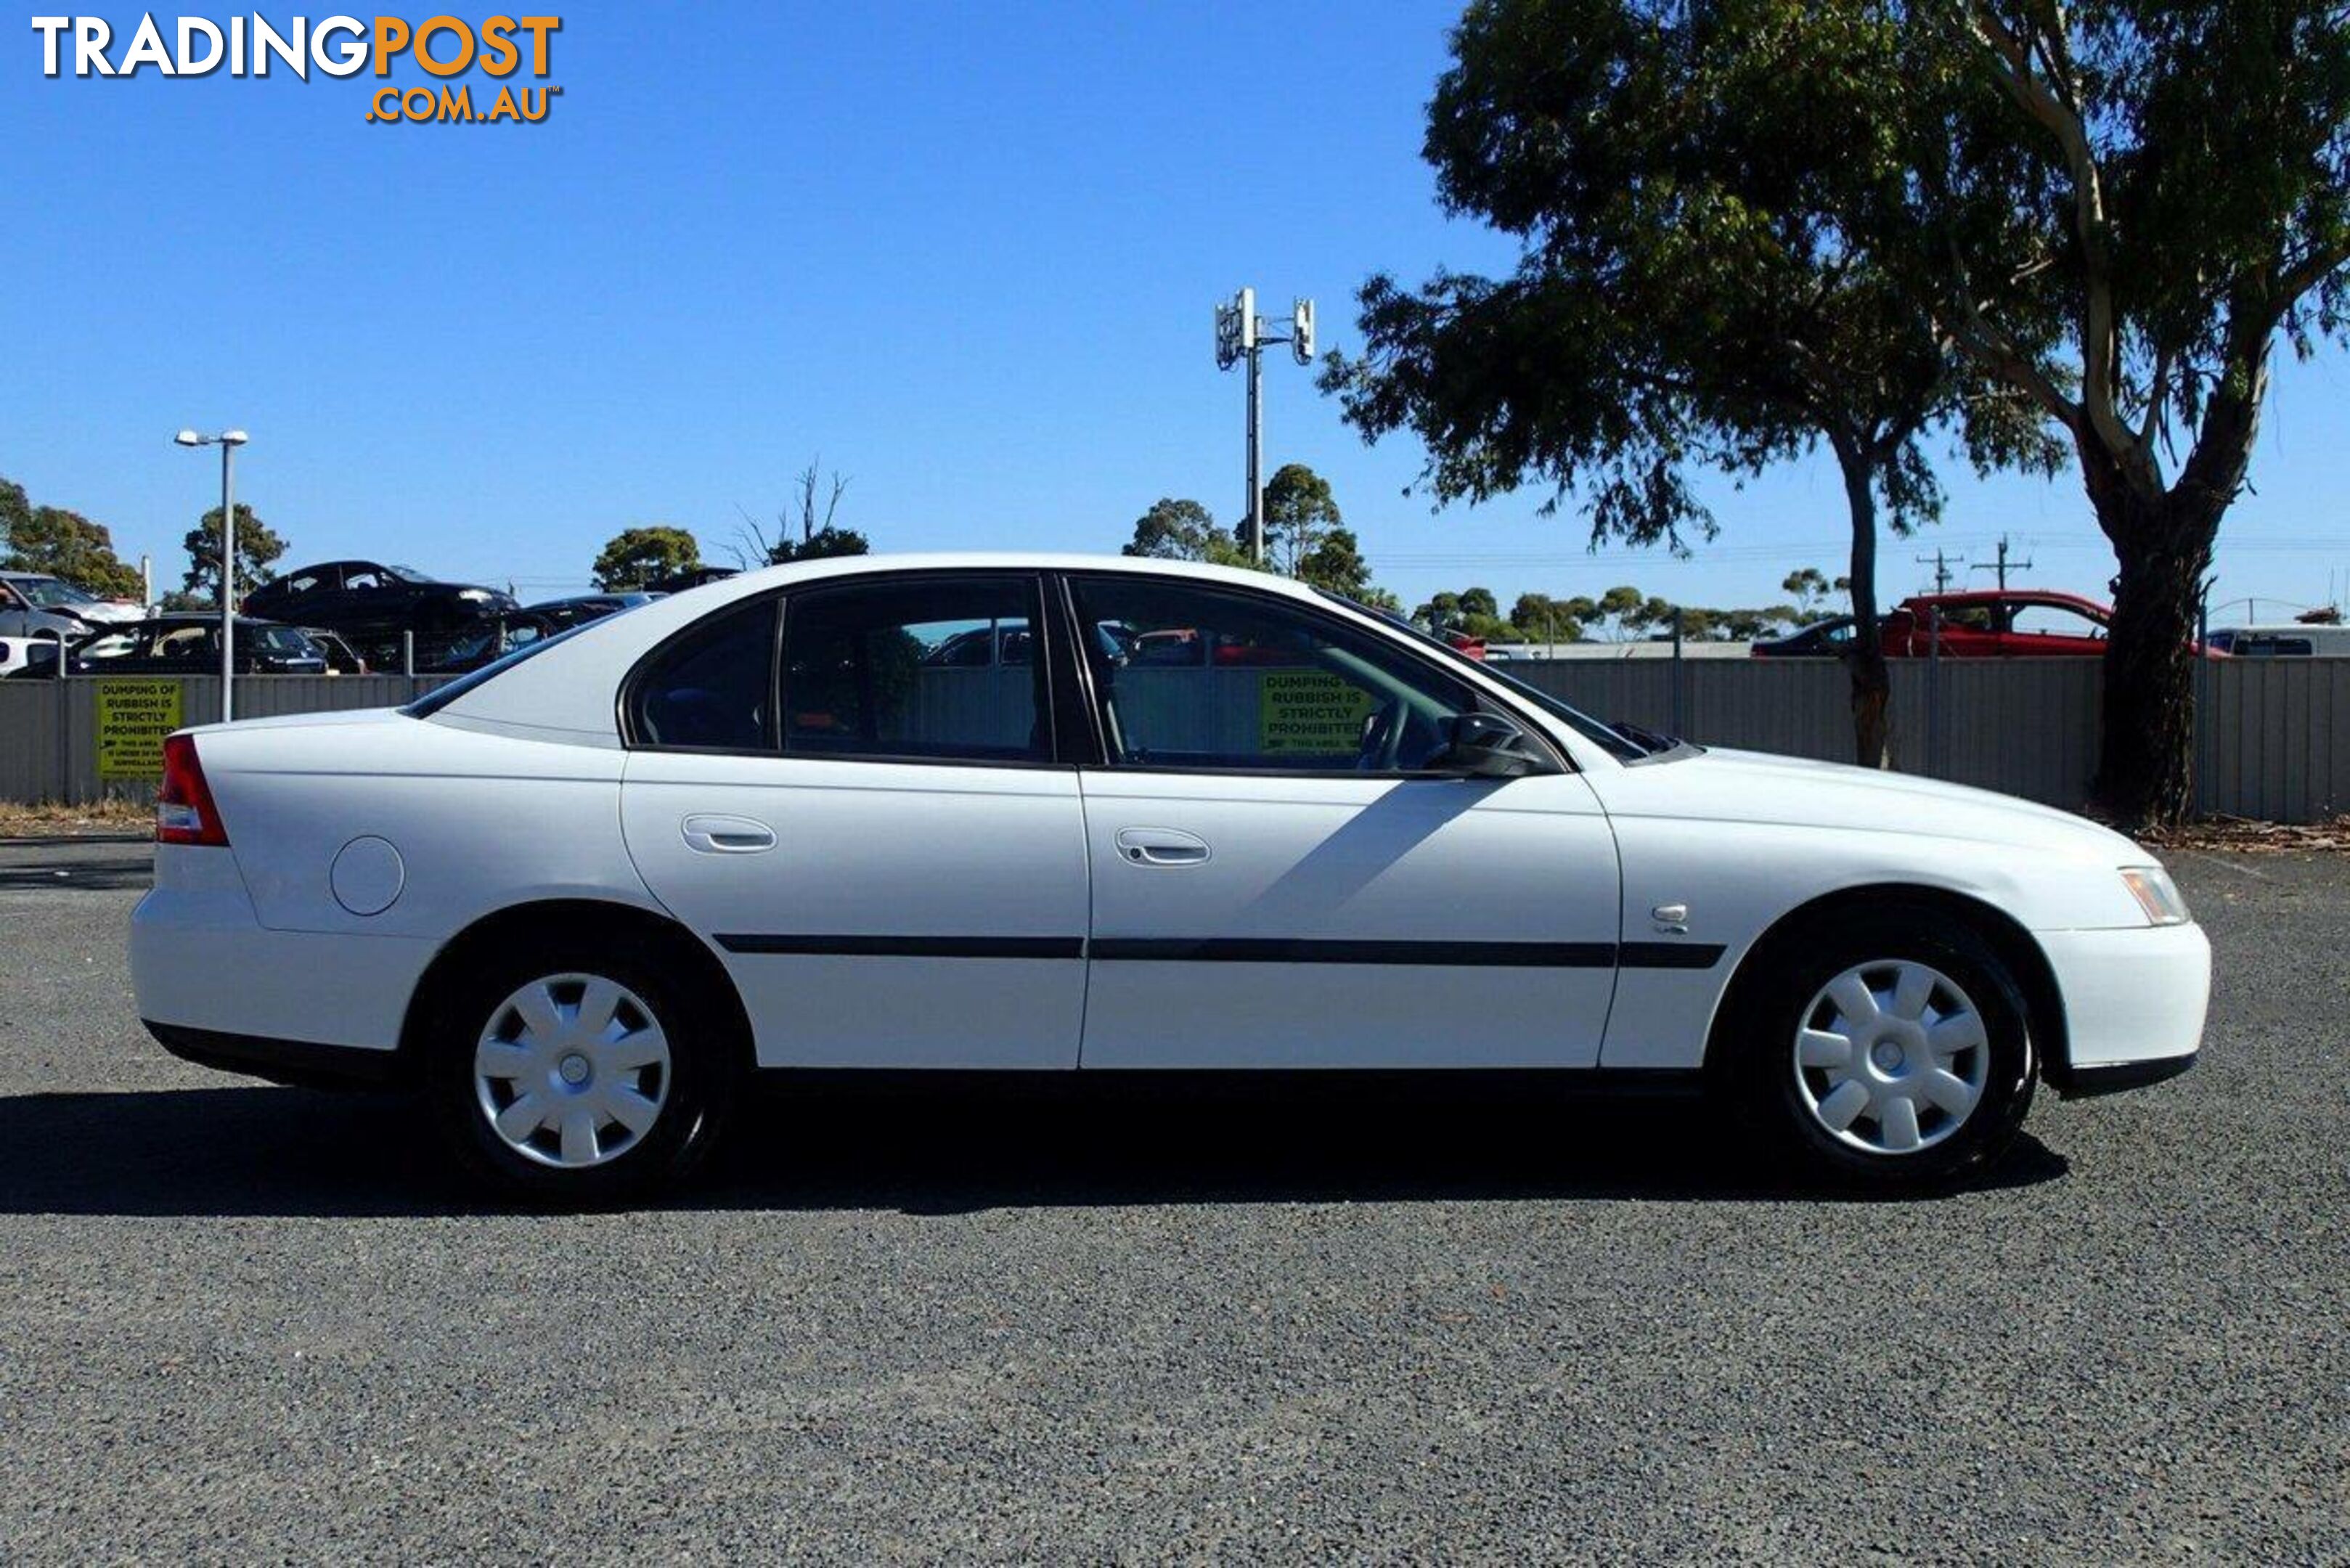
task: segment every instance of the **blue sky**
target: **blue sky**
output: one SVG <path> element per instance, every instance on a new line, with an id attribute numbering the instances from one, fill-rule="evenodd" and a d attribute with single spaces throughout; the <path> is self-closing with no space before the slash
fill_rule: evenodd
<path id="1" fill-rule="evenodd" d="M 368 125 L 371 79 L 43 79 L 37 32 L 0 30 L 0 223 L 8 237 L 0 327 L 14 374 L 0 379 L 0 473 L 110 525 L 124 554 L 154 553 L 161 582 L 179 575 L 178 538 L 217 489 L 214 465 L 168 442 L 182 424 L 249 429 L 239 491 L 305 559 L 370 556 L 541 597 L 580 587 L 600 542 L 631 523 L 691 526 L 716 559 L 744 510 L 772 515 L 814 455 L 853 479 L 842 517 L 888 548 L 1116 548 L 1152 499 L 1194 495 L 1229 522 L 1241 512 L 1242 381 L 1211 365 L 1211 305 L 1245 282 L 1275 307 L 1315 296 L 1326 344 L 1352 346 L 1351 293 L 1368 271 L 1505 266 L 1506 246 L 1438 213 L 1417 148 L 1453 5 L 571 5 L 553 49 L 554 112 L 536 127 Z M 1649 551 L 1588 556 L 1578 520 L 1538 515 L 1539 494 L 1438 514 L 1402 493 L 1421 462 L 1409 440 L 1367 450 L 1294 363 L 1268 361 L 1268 465 L 1302 459 L 1328 476 L 1383 580 L 1412 603 L 1444 587 L 1588 593 L 1623 580 L 1690 603 L 1768 603 L 1793 566 L 1840 568 L 1843 504 L 1827 464 L 1794 464 L 1741 492 L 1713 486 L 1722 538 L 1691 565 Z M 2249 495 L 2222 531 L 2220 597 L 2317 603 L 2350 589 L 2350 531 L 2334 468 L 2350 443 L 2350 358 L 2281 367 Z M 2113 569 L 2074 479 L 1981 484 L 1955 469 L 1947 522 L 1914 545 L 1888 543 L 1882 590 L 1915 590 L 1934 544 L 1985 562 L 2002 530 L 2036 563 L 2029 579 L 2099 593 Z M 140 13 L 102 9 L 124 37 Z"/>

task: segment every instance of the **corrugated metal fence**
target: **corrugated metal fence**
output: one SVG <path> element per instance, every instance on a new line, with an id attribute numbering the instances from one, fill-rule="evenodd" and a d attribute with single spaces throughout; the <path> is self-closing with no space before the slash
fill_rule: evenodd
<path id="1" fill-rule="evenodd" d="M 85 802 L 109 794 L 151 795 L 151 786 L 138 782 L 100 780 L 98 753 L 99 679 L 0 680 L 0 800 Z M 446 681 L 447 677 L 382 676 L 261 676 L 239 678 L 236 687 L 237 718 L 246 719 L 317 711 L 359 709 L 400 704 Z M 181 677 L 182 724 L 190 726 L 215 722 L 219 714 L 219 680 L 215 677 Z"/>
<path id="2" fill-rule="evenodd" d="M 1892 753 L 1897 768 L 2074 808 L 2085 800 L 2095 766 L 2100 709 L 2100 667 L 2091 659 L 1898 661 L 1889 666 Z M 1713 744 L 1849 763 L 1854 753 L 1848 680 L 1842 666 L 1820 660 L 1532 661 L 1507 665 L 1508 671 L 1603 720 L 1619 720 Z M 2350 779 L 2337 779 L 2329 797 L 2350 802 Z M 2345 661 L 2338 689 L 2350 693 L 2350 661 Z M 2206 809 L 2236 810 L 2215 803 Z"/>
<path id="3" fill-rule="evenodd" d="M 2073 808 L 2086 801 L 2095 765 L 2102 708 L 2100 663 L 2085 658 L 1896 661 L 1890 666 L 1893 755 L 1898 768 Z M 2197 795 L 2201 811 L 2288 822 L 2317 821 L 2350 811 L 2350 660 L 2244 659 L 2208 661 L 2198 670 Z M 1513 662 L 1509 672 L 1602 719 L 1619 719 L 1712 743 L 1845 762 L 1853 756 L 1848 681 L 1842 665 L 1821 660 L 1559 661 Z"/>
<path id="4" fill-rule="evenodd" d="M 2085 800 L 2095 761 L 2101 674 L 2095 659 L 2050 659 L 1896 661 L 1891 670 L 1894 755 L 1898 767 L 2074 808 Z M 2199 796 L 2205 810 L 2294 823 L 2350 812 L 2350 660 L 2237 659 L 2201 666 L 2198 753 Z M 1851 756 L 1848 685 L 1841 665 L 1815 660 L 1694 659 L 1586 660 L 1513 661 L 1509 671 L 1602 719 L 1620 719 L 1711 743 L 1842 761 Z M 97 763 L 97 680 L 0 680 L 0 801 L 71 800 L 143 793 L 137 782 L 100 782 Z M 250 677 L 238 682 L 238 716 L 392 705 L 440 683 L 441 677 Z M 207 722 L 218 712 L 217 679 L 183 679 L 182 721 Z"/>

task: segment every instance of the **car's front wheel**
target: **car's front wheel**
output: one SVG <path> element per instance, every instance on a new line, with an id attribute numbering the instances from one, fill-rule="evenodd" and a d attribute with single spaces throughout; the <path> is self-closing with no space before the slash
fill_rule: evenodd
<path id="1" fill-rule="evenodd" d="M 727 1103 L 727 1054 L 712 1027 L 681 992 L 657 971 L 617 955 L 551 947 L 483 968 L 463 983 L 446 1012 L 427 1087 L 445 1129 L 468 1166 L 510 1193 L 555 1203 L 602 1203 L 637 1196 L 675 1180 L 707 1151 Z"/>
<path id="2" fill-rule="evenodd" d="M 1947 1183 L 1991 1162 L 2012 1144 L 2029 1107 L 2038 1076 L 2023 995 L 2002 958 L 1974 933 L 1941 917 L 1903 910 L 1837 922 L 1785 953 L 1747 1041 L 1743 1075 L 1750 1103 L 1772 1139 L 1810 1170 L 1866 1186 L 1892 1189 Z"/>

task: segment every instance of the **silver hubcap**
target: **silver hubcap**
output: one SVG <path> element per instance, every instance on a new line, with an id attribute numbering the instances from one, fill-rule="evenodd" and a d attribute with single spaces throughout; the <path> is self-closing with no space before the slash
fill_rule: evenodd
<path id="1" fill-rule="evenodd" d="M 543 1165 L 577 1169 L 606 1163 L 631 1148 L 652 1127 L 665 1102 L 671 1080 L 671 1051 L 663 1031 L 648 1004 L 627 988 L 600 976 L 572 972 L 541 978 L 518 988 L 494 1010 L 476 1045 L 476 1095 L 483 1112 L 498 1138 L 518 1153 Z"/>
<path id="2" fill-rule="evenodd" d="M 1926 965 L 1907 961 L 1880 961 L 1854 966 L 1818 991 L 1804 1013 L 1793 1050 L 1798 1094 L 1818 1124 L 1840 1141 L 1870 1153 L 1901 1155 L 1929 1147 L 1956 1132 L 1981 1103 L 1989 1070 L 1989 1040 L 1982 1018 L 1968 995 L 1947 976 Z"/>

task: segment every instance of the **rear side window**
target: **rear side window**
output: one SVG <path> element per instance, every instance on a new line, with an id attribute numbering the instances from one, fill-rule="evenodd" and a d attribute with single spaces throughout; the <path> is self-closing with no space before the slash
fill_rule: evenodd
<path id="1" fill-rule="evenodd" d="M 787 597 L 784 618 L 782 750 L 790 756 L 1038 763 L 1049 759 L 1044 665 L 1034 657 L 1038 596 L 1035 579 L 1007 576 L 881 581 L 806 589 Z"/>
<path id="2" fill-rule="evenodd" d="M 708 618 L 660 650 L 633 682 L 630 691 L 630 733 L 638 745 L 692 750 L 768 751 L 774 748 L 773 696 L 775 602 L 769 600 L 729 609 Z M 528 645 L 535 649 L 562 639 L 559 636 Z"/>

